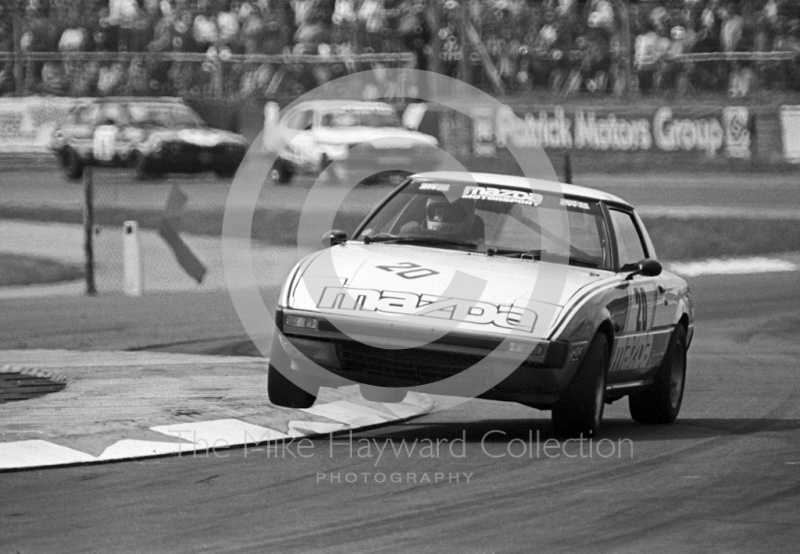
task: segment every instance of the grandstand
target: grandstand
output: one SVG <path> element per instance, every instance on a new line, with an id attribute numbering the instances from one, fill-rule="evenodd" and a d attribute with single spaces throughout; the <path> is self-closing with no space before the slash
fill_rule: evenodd
<path id="1" fill-rule="evenodd" d="M 78 96 L 126 94 L 249 99 L 302 93 L 332 78 L 375 66 L 406 66 L 442 72 L 493 92 L 518 93 L 541 90 L 560 95 L 652 94 L 664 91 L 686 96 L 698 91 L 718 91 L 741 97 L 759 89 L 800 91 L 800 2 L 787 0 L 325 0 L 4 0 L 0 1 L 0 96 L 48 95 Z"/>

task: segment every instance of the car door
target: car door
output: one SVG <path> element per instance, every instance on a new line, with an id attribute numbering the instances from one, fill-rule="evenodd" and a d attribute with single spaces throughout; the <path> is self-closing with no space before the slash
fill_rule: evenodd
<path id="1" fill-rule="evenodd" d="M 108 103 L 103 106 L 98 122 L 94 129 L 92 143 L 94 159 L 99 163 L 106 165 L 112 164 L 127 152 L 126 141 L 122 133 L 127 119 L 124 108 L 120 104 L 114 103 Z"/>
<path id="2" fill-rule="evenodd" d="M 282 124 L 283 128 L 284 140 L 290 140 L 281 154 L 284 158 L 300 166 L 315 166 L 319 161 L 319 150 L 315 145 L 312 127 L 314 116 L 314 111 L 307 108 L 299 108 L 287 114 Z"/>
<path id="3" fill-rule="evenodd" d="M 76 151 L 84 159 L 92 157 L 93 135 L 96 121 L 99 116 L 100 110 L 100 106 L 96 104 L 92 104 L 77 109 L 74 120 L 67 125 L 62 130 L 66 145 Z"/>
<path id="4" fill-rule="evenodd" d="M 638 275 L 629 280 L 624 279 L 631 271 L 620 271 L 625 267 L 649 257 L 648 247 L 632 211 L 609 207 L 609 214 L 613 234 L 620 281 L 617 290 L 616 313 L 611 312 L 614 323 L 615 339 L 611 354 L 611 361 L 609 369 L 609 383 L 627 382 L 642 379 L 655 361 L 652 356 L 654 336 L 653 329 L 659 284 L 657 278 Z"/>

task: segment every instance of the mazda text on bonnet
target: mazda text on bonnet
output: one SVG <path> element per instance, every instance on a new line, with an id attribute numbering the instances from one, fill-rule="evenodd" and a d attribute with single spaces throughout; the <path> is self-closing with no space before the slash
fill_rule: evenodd
<path id="1" fill-rule="evenodd" d="M 282 290 L 276 315 L 277 328 L 269 365 L 268 392 L 272 404 L 303 409 L 314 404 L 320 387 L 358 383 L 366 400 L 401 401 L 408 390 L 516 402 L 551 412 L 556 431 L 567 436 L 593 436 L 601 426 L 604 405 L 628 396 L 632 419 L 642 423 L 670 423 L 676 419 L 682 403 L 686 370 L 686 353 L 694 333 L 692 300 L 685 280 L 662 269 L 647 231 L 633 208 L 620 198 L 588 188 L 515 177 L 475 173 L 439 172 L 414 175 L 387 197 L 348 238 L 342 231 L 333 231 L 325 238 L 330 247 L 304 258 L 291 272 Z"/>

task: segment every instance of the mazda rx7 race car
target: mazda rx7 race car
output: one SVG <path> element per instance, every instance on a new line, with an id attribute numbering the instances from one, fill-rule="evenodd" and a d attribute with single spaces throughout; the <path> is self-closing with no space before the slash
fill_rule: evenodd
<path id="1" fill-rule="evenodd" d="M 693 305 L 686 281 L 662 269 L 647 231 L 633 208 L 621 198 L 583 187 L 492 174 L 437 172 L 414 175 L 392 192 L 348 238 L 339 230 L 325 236 L 331 247 L 307 256 L 294 268 L 283 287 L 276 313 L 277 329 L 269 365 L 268 396 L 275 405 L 299 408 L 313 405 L 320 387 L 359 383 L 362 395 L 369 400 L 400 401 L 409 390 L 518 402 L 551 412 L 555 428 L 567 436 L 593 436 L 600 427 L 605 404 L 628 396 L 632 419 L 644 423 L 670 423 L 676 419 L 682 404 L 686 370 L 686 353 L 693 336 Z"/>

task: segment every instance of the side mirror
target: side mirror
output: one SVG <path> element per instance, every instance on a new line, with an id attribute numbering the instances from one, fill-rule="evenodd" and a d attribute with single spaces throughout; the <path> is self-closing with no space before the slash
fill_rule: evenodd
<path id="1" fill-rule="evenodd" d="M 336 245 L 341 244 L 347 241 L 347 235 L 344 231 L 338 230 L 333 230 L 326 233 L 322 236 L 322 245 L 327 248 Z"/>
<path id="2" fill-rule="evenodd" d="M 621 268 L 621 272 L 632 272 L 626 276 L 625 280 L 631 280 L 634 276 L 639 275 L 650 277 L 658 276 L 662 271 L 662 265 L 657 260 L 651 259 L 644 259 L 634 264 L 627 264 Z"/>

